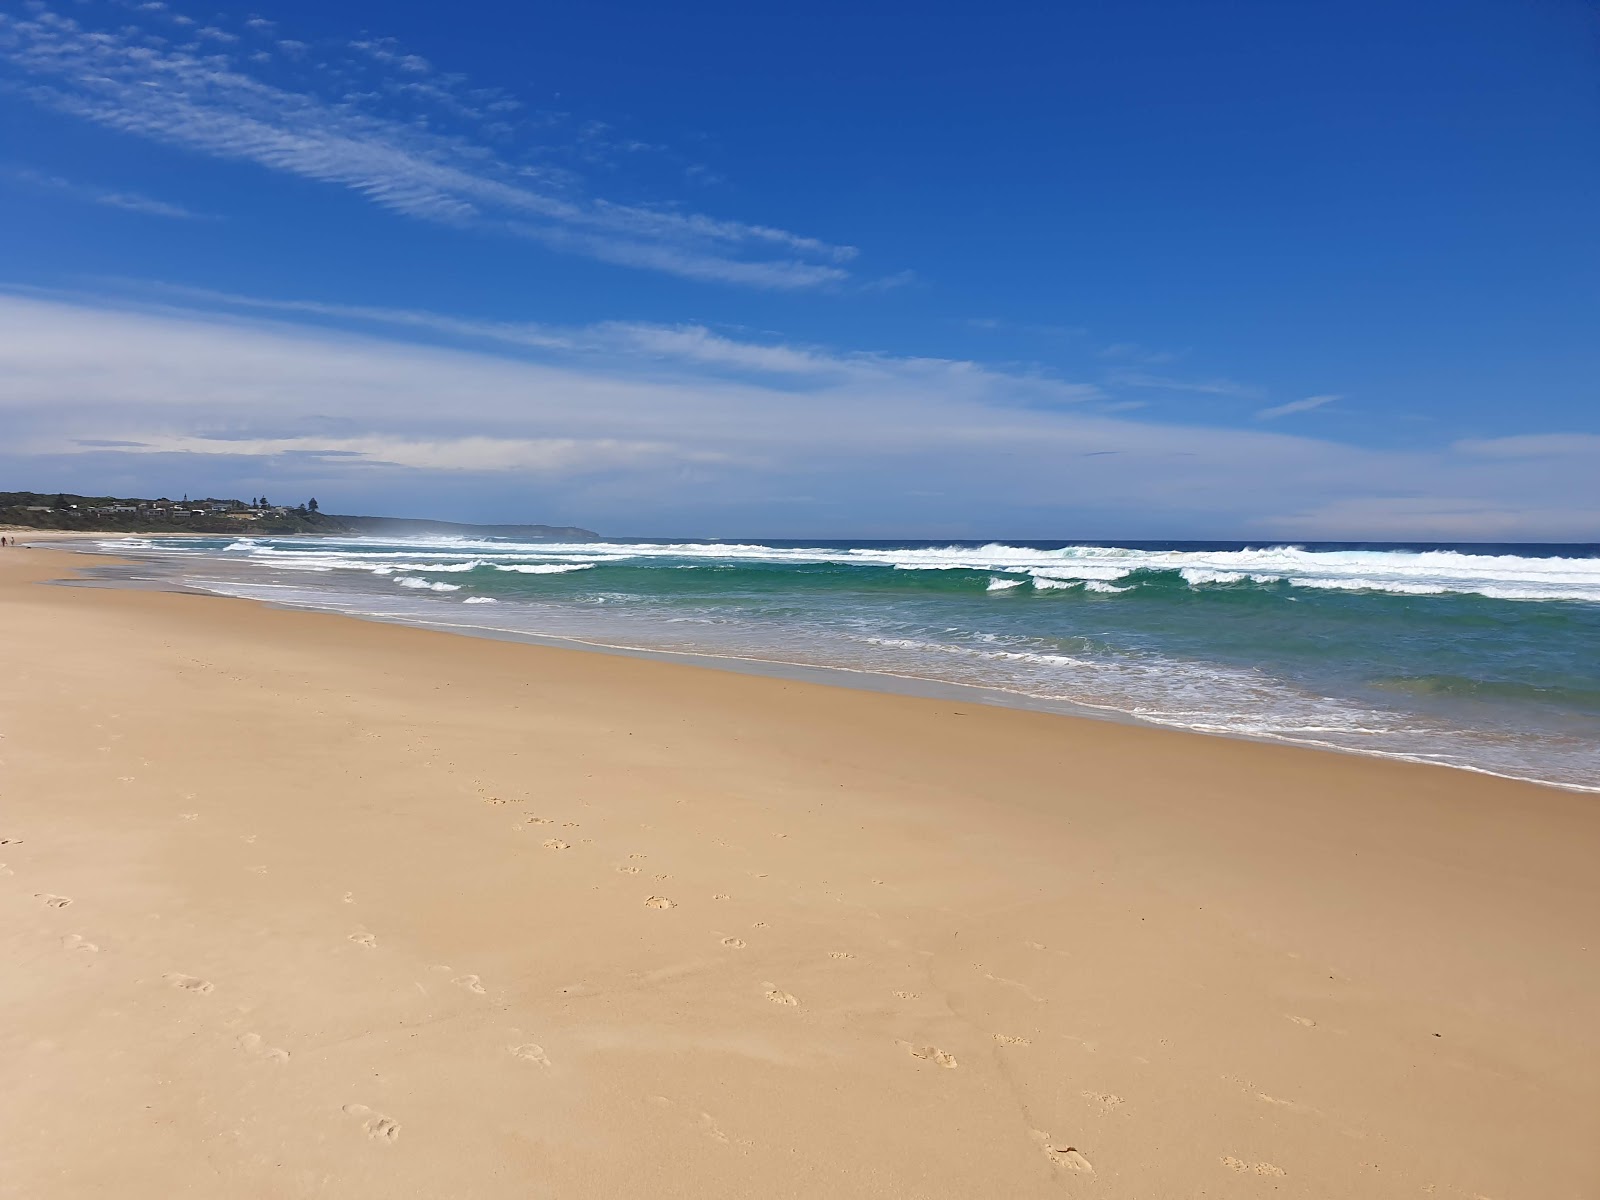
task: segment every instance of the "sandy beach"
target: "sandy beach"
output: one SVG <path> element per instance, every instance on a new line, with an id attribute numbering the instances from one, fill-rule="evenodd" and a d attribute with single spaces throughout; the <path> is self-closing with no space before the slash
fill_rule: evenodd
<path id="1" fill-rule="evenodd" d="M 1459 1197 L 1580 1200 L 1600 1195 L 1600 804 L 1595 797 L 1453 770 L 442 634 L 205 596 L 45 585 L 89 561 L 62 551 L 0 551 L 0 1072 L 0 1197 L 668 1197 Z"/>

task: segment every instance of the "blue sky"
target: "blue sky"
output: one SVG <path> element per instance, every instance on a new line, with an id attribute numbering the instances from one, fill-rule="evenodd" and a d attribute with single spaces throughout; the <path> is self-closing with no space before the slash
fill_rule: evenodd
<path id="1" fill-rule="evenodd" d="M 184 0 L 50 0 L 0 12 L 0 487 L 319 498 L 331 510 L 576 523 L 615 533 L 736 536 L 1600 538 L 1600 239 L 1600 45 L 1594 8 L 1574 2 L 1250 3 L 498 5 L 276 3 L 225 12 Z"/>

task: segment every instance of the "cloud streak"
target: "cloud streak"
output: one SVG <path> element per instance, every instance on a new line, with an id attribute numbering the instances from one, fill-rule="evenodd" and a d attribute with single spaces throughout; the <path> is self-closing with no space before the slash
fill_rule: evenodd
<path id="1" fill-rule="evenodd" d="M 117 281 L 140 297 L 150 297 L 208 310 L 319 318 L 359 327 L 374 326 L 553 357 L 604 364 L 615 373 L 698 380 L 712 374 L 733 378 L 752 378 L 790 388 L 828 386 L 902 388 L 925 386 L 944 394 L 966 392 L 1038 407 L 1058 407 L 1103 402 L 1104 394 L 1096 385 L 1062 380 L 1039 373 L 1004 371 L 968 360 L 842 352 L 825 347 L 740 340 L 695 323 L 668 324 L 608 321 L 577 327 L 468 318 L 431 312 L 313 301 L 260 298 L 179 285 Z"/>
<path id="2" fill-rule="evenodd" d="M 79 183 L 26 168 L 21 168 L 8 173 L 11 178 L 28 187 L 85 202 L 143 215 L 183 220 L 205 220 L 214 218 L 173 203 L 149 197 L 133 191 L 109 189 L 93 185 Z"/>
<path id="3" fill-rule="evenodd" d="M 512 102 L 492 92 L 463 99 L 454 88 L 431 79 L 431 64 L 377 42 L 359 43 L 373 63 L 385 71 L 373 92 L 332 96 L 278 86 L 261 76 L 275 54 L 235 46 L 224 30 L 204 30 L 183 46 L 146 29 L 91 30 L 72 18 L 42 7 L 29 17 L 0 15 L 0 55 L 15 87 L 43 106 L 134 136 L 351 190 L 390 212 L 437 224 L 493 231 L 612 264 L 699 280 L 775 289 L 811 288 L 846 281 L 856 250 L 774 227 L 584 197 L 565 173 L 515 164 L 465 133 L 445 134 L 404 105 L 420 96 L 464 119 L 481 120 Z M 280 38 L 271 44 L 278 55 L 304 54 L 303 44 Z"/>
<path id="4" fill-rule="evenodd" d="M 549 515 L 621 533 L 823 536 L 1583 538 L 1600 522 L 1600 438 L 1551 434 L 1383 452 L 1258 428 L 1231 429 L 1124 419 L 1071 400 L 1074 385 L 980 364 L 748 343 L 703 328 L 612 323 L 569 329 L 499 325 L 433 314 L 233 297 L 228 311 L 130 310 L 125 303 L 0 294 L 0 411 L 8 430 L 0 470 L 45 490 L 117 479 L 133 491 L 294 492 L 339 496 L 341 508 L 492 519 Z M 415 343 L 424 332 L 460 340 L 456 347 Z M 335 319 L 367 330 L 327 329 Z"/>
<path id="5" fill-rule="evenodd" d="M 1258 420 L 1271 420 L 1286 416 L 1315 410 L 1341 399 L 1341 396 L 1334 394 L 1324 394 L 1293 401 L 1259 410 L 1255 415 Z"/>

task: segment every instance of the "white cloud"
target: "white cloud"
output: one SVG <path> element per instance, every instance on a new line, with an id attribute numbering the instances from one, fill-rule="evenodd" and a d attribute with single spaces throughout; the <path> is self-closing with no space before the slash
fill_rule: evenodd
<path id="1" fill-rule="evenodd" d="M 1314 410 L 1341 399 L 1340 395 L 1324 394 L 1309 397 L 1260 410 L 1255 414 L 1257 419 L 1273 419 L 1285 416 Z"/>
<path id="2" fill-rule="evenodd" d="M 431 312 L 338 304 L 318 301 L 265 299 L 178 285 L 149 284 L 115 281 L 139 294 L 213 310 L 291 314 L 432 333 L 445 337 L 537 352 L 602 359 L 619 373 L 645 371 L 658 380 L 667 371 L 689 369 L 737 375 L 802 377 L 871 386 L 898 381 L 902 386 L 915 379 L 947 391 L 958 388 L 988 388 L 1035 405 L 1068 405 L 1104 399 L 1099 387 L 1014 372 L 1000 373 L 969 361 L 838 352 L 823 347 L 737 340 L 695 323 L 668 324 L 610 321 L 579 327 L 465 318 Z"/>
<path id="3" fill-rule="evenodd" d="M 208 219 L 205 214 L 198 213 L 179 205 L 126 190 L 114 190 L 92 185 L 78 183 L 56 176 L 27 169 L 18 169 L 8 173 L 12 179 L 28 187 L 61 195 L 85 202 L 141 214 L 186 220 L 199 220 Z"/>
<path id="4" fill-rule="evenodd" d="M 292 479 L 339 498 L 340 508 L 503 517 L 551 515 L 620 533 L 896 536 L 1188 536 L 1585 538 L 1600 507 L 1600 444 L 1567 440 L 1559 457 L 1487 456 L 1474 446 L 1386 452 L 1270 431 L 1142 422 L 1092 411 L 1074 385 L 974 363 L 747 343 L 706 329 L 614 323 L 567 329 L 485 323 L 431 314 L 277 301 L 277 316 L 358 321 L 412 337 L 425 332 L 472 341 L 479 349 L 454 349 L 265 320 L 235 302 L 232 316 L 0 295 L 0 406 L 9 435 L 0 449 L 0 467 L 21 486 L 92 488 L 113 477 L 132 490 L 282 491 Z"/>
<path id="5" fill-rule="evenodd" d="M 1380 541 L 1432 540 L 1469 542 L 1547 540 L 1588 540 L 1600 526 L 1600 499 L 1591 493 L 1576 506 L 1565 502 L 1541 507 L 1514 496 L 1489 497 L 1465 495 L 1414 496 L 1400 495 L 1366 496 L 1335 499 L 1260 524 L 1277 535 Z M 1329 530 L 1343 531 L 1330 536 Z"/>
<path id="6" fill-rule="evenodd" d="M 775 289 L 809 288 L 844 281 L 855 250 L 773 227 L 565 194 L 558 187 L 540 186 L 566 177 L 518 168 L 467 137 L 431 133 L 419 112 L 363 111 L 348 90 L 331 99 L 274 86 L 255 75 L 255 57 L 220 45 L 214 53 L 164 49 L 137 30 L 90 31 L 72 19 L 42 7 L 31 17 L 0 16 L 0 54 L 32 81 L 21 90 L 43 105 L 129 134 L 354 190 L 381 207 L 417 219 L 526 237 L 556 249 L 608 262 L 696 279 Z M 394 71 L 379 92 L 392 98 L 424 96 L 462 117 L 483 115 L 447 85 L 431 81 L 431 65 L 383 40 L 357 43 L 374 61 Z M 284 38 L 275 43 L 284 54 L 303 58 L 307 45 Z M 506 99 L 490 89 L 482 103 Z"/>
<path id="7" fill-rule="evenodd" d="M 1108 373 L 1108 380 L 1122 386 L 1150 389 L 1250 398 L 1259 394 L 1258 389 L 1226 379 L 1200 380 L 1188 380 L 1129 370 L 1119 370 Z"/>
<path id="8" fill-rule="evenodd" d="M 685 450 L 669 444 L 610 438 L 423 437 L 398 435 L 258 437 L 212 437 L 190 434 L 157 433 L 141 435 L 148 440 L 75 439 L 85 451 L 112 448 L 138 454 L 197 454 L 227 457 L 268 458 L 292 455 L 348 461 L 351 466 L 399 467 L 425 471 L 478 473 L 520 471 L 558 479 L 581 473 L 667 462 L 721 462 L 727 457 L 712 452 Z"/>

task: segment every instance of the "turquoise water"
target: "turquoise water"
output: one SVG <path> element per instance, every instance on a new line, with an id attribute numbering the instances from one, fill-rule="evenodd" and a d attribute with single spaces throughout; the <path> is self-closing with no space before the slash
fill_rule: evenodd
<path id="1" fill-rule="evenodd" d="M 146 558 L 191 585 L 215 591 L 436 626 L 846 670 L 989 689 L 988 699 L 1093 711 L 1166 725 L 1422 760 L 1600 791 L 1600 546 L 1262 546 L 1184 543 L 1075 544 L 781 543 L 757 544 L 614 542 L 561 544 L 451 539 L 192 539 L 104 542 L 101 547 Z"/>

